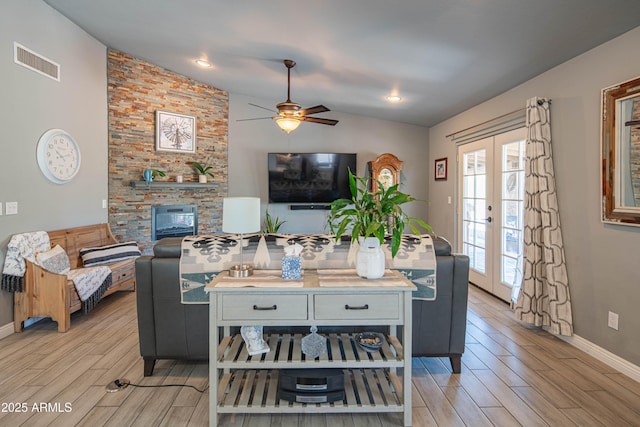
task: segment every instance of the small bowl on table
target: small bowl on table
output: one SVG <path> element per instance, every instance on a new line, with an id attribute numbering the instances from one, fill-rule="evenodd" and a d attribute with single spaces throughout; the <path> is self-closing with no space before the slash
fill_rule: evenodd
<path id="1" fill-rule="evenodd" d="M 375 352 L 379 350 L 382 346 L 383 342 L 385 341 L 385 337 L 382 333 L 374 332 L 363 332 L 356 334 L 355 339 L 356 343 L 363 349 L 368 352 Z"/>

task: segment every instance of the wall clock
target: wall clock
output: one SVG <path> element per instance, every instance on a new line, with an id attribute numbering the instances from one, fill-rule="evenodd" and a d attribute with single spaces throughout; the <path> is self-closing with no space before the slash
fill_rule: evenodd
<path id="1" fill-rule="evenodd" d="M 394 154 L 386 153 L 379 156 L 373 161 L 369 163 L 371 182 L 371 188 L 372 192 L 376 192 L 378 189 L 378 181 L 386 189 L 394 185 L 399 184 L 400 180 L 400 172 L 402 168 L 402 161 L 398 159 Z"/>
<path id="2" fill-rule="evenodd" d="M 81 160 L 81 156 L 79 146 L 70 134 L 61 129 L 50 129 L 43 134 L 38 141 L 37 148 L 37 161 L 40 168 L 45 177 L 56 184 L 64 184 L 72 180 L 79 171 Z"/>

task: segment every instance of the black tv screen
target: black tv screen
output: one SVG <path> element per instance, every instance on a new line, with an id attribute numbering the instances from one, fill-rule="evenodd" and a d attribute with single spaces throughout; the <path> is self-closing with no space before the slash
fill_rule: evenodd
<path id="1" fill-rule="evenodd" d="M 269 201 L 273 203 L 329 203 L 340 198 L 351 198 L 348 176 L 349 168 L 355 175 L 356 171 L 356 153 L 268 153 L 268 167 Z"/>

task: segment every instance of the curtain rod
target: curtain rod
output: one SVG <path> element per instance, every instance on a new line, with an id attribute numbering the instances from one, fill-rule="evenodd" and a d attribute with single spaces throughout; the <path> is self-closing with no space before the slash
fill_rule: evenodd
<path id="1" fill-rule="evenodd" d="M 455 135 L 466 131 L 471 129 L 491 122 L 517 113 L 524 112 L 526 108 L 521 108 L 486 121 L 469 127 L 462 130 L 457 131 L 445 136 L 445 138 L 449 138 Z M 540 106 L 547 102 L 551 105 L 551 99 L 541 98 L 536 101 Z"/>

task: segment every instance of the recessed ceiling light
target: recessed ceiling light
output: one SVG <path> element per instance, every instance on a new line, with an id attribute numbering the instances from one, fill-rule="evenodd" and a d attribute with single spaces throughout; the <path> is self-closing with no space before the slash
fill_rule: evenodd
<path id="1" fill-rule="evenodd" d="M 198 59 L 194 61 L 196 64 L 202 67 L 208 68 L 213 67 L 211 66 L 213 65 L 206 60 L 202 59 Z"/>
<path id="2" fill-rule="evenodd" d="M 390 102 L 399 102 L 403 99 L 400 96 L 396 95 L 390 95 L 386 97 L 386 100 Z"/>

